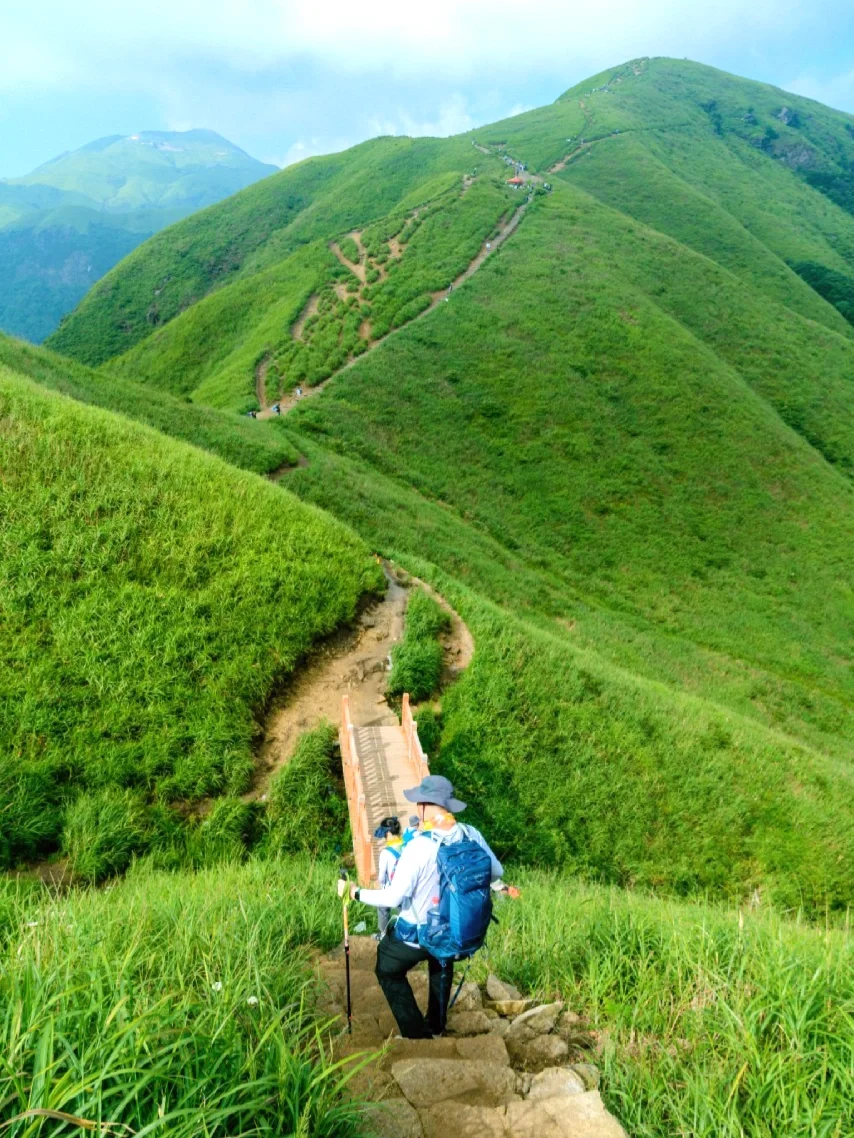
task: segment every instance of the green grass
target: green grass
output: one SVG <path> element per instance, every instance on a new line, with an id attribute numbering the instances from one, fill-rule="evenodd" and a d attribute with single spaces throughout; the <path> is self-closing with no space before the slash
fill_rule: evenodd
<path id="1" fill-rule="evenodd" d="M 0 881 L 0 1000 L 16 1013 L 0 1018 L 0 1095 L 5 1118 L 30 1109 L 52 1109 L 186 1138 L 295 1132 L 317 1138 L 364 1132 L 356 1110 L 339 1096 L 348 1070 L 331 1066 L 312 1023 L 305 987 L 308 946 L 327 948 L 341 941 L 341 907 L 335 893 L 335 863 L 298 858 L 221 865 L 196 874 L 155 872 L 143 863 L 108 890 L 55 895 L 32 883 Z M 667 902 L 636 893 L 583 885 L 565 875 L 507 867 L 507 878 L 522 887 L 522 900 L 499 904 L 498 921 L 469 976 L 482 980 L 490 970 L 543 1000 L 562 999 L 586 1020 L 575 1040 L 602 1070 L 602 1096 L 630 1134 L 643 1138 L 688 1134 L 701 1138 L 774 1138 L 781 1134 L 847 1135 L 852 1129 L 854 1024 L 853 945 L 848 927 L 816 928 L 766 909 L 729 910 L 707 903 Z M 10 1128 L 15 1136 L 70 1133 L 51 1120 L 32 1118 Z"/>
<path id="2" fill-rule="evenodd" d="M 140 422 L 174 438 L 209 451 L 235 466 L 260 474 L 270 473 L 297 461 L 298 453 L 285 437 L 277 420 L 249 422 L 239 417 L 189 403 L 168 393 L 117 375 L 106 376 L 49 351 L 0 335 L 0 364 L 47 387 L 85 403 L 104 408 Z"/>
<path id="3" fill-rule="evenodd" d="M 292 756 L 272 777 L 266 795 L 264 829 L 260 846 L 266 854 L 291 854 L 300 853 L 340 855 L 349 844 L 347 805 L 341 784 L 340 760 L 336 776 L 333 754 L 337 741 L 337 729 L 327 723 L 301 736 Z"/>
<path id="4" fill-rule="evenodd" d="M 777 1138 L 781 1135 L 811 1135 L 841 1138 L 854 1130 L 854 947 L 849 930 L 811 928 L 766 912 L 728 911 L 717 906 L 668 903 L 620 891 L 584 887 L 561 876 L 526 872 L 512 876 L 524 889 L 521 902 L 502 905 L 485 955 L 475 959 L 478 977 L 489 969 L 546 999 L 561 998 L 586 1018 L 599 1044 L 605 1101 L 634 1138 L 661 1138 L 675 1134 L 703 1138 Z"/>
<path id="5" fill-rule="evenodd" d="M 255 374 L 260 361 L 267 360 L 265 387 L 269 403 L 299 384 L 310 386 L 323 381 L 375 341 L 419 315 L 431 302 L 432 294 L 444 289 L 465 270 L 513 202 L 505 188 L 485 177 L 461 195 L 459 181 L 409 219 L 416 223 L 400 235 L 406 251 L 399 261 L 391 257 L 386 237 L 401 231 L 407 214 L 382 219 L 365 230 L 370 256 L 366 288 L 329 251 L 325 242 L 316 241 L 267 268 L 241 275 L 204 298 L 108 365 L 108 373 L 192 398 L 193 402 L 241 412 L 258 406 Z M 316 297 L 318 311 L 305 322 L 300 339 L 294 339 L 291 330 L 311 297 Z M 353 239 L 341 239 L 344 254 L 358 261 L 358 250 Z M 343 282 L 354 289 L 342 300 L 335 288 Z"/>
<path id="6" fill-rule="evenodd" d="M 406 691 L 417 702 L 427 699 L 438 691 L 443 667 L 443 648 L 439 638 L 450 626 L 450 616 L 436 600 L 420 589 L 414 589 L 409 595 L 407 603 L 403 639 L 391 649 L 392 665 L 387 684 L 387 691 L 394 696 L 402 696 Z"/>
<path id="7" fill-rule="evenodd" d="M 186 1138 L 296 1134 L 310 1138 L 345 1138 L 359 1129 L 358 1109 L 341 1097 L 349 1068 L 332 1063 L 326 1039 L 313 1018 L 308 985 L 307 947 L 329 947 L 340 938 L 340 914 L 332 868 L 304 861 L 257 861 L 245 867 L 222 866 L 197 876 L 158 874 L 142 867 L 113 889 L 56 895 L 0 880 L 0 1003 L 7 1012 L 0 1019 L 0 1111 L 12 1138 L 79 1133 L 76 1126 L 26 1112 L 61 1111 L 118 1131 Z"/>
<path id="8" fill-rule="evenodd" d="M 266 482 L 119 417 L 42 390 L 5 369 L 0 369 L 0 467 L 4 472 L 4 508 L 0 542 L 0 750 L 5 756 L 0 785 L 4 862 L 55 847 L 63 826 L 61 809 L 82 791 L 108 787 L 133 788 L 166 801 L 244 789 L 251 770 L 259 717 L 273 689 L 291 672 L 313 641 L 353 615 L 360 594 L 378 585 L 378 571 L 362 543 L 347 529 Z M 98 829 L 90 807 L 80 806 L 79 829 Z"/>
<path id="9" fill-rule="evenodd" d="M 719 354 L 711 346 L 726 333 L 709 315 L 706 343 L 665 308 L 652 283 L 667 263 L 672 277 L 684 270 L 669 241 L 649 233 L 645 288 L 631 282 L 612 252 L 619 216 L 558 193 L 532 207 L 514 238 L 429 319 L 405 331 L 340 377 L 328 394 L 295 410 L 288 425 L 439 502 L 509 552 L 516 561 L 547 574 L 567 599 L 563 616 L 583 619 L 591 608 L 611 610 L 618 619 L 648 621 L 660 631 L 814 687 L 850 706 L 851 693 L 846 644 L 853 597 L 845 576 L 852 488 L 747 380 L 772 385 L 771 370 L 749 355 L 740 373 L 734 366 L 738 333 Z M 839 337 L 839 369 L 833 388 L 801 384 L 802 401 L 817 432 L 824 414 L 823 449 L 837 448 L 839 468 L 848 469 L 851 432 L 836 432 L 830 407 L 853 413 L 841 378 L 852 348 Z M 806 336 L 790 368 L 794 412 L 796 368 L 815 366 Z M 694 282 L 695 257 L 688 252 L 684 283 Z M 297 488 L 313 479 L 310 470 L 289 484 Z M 766 335 L 759 318 L 749 332 Z"/>
<path id="10" fill-rule="evenodd" d="M 469 787 L 472 820 L 487 829 L 501 856 L 545 866 L 563 866 L 587 879 L 654 888 L 670 894 L 717 895 L 736 900 L 755 892 L 781 906 L 801 907 L 815 916 L 829 906 L 845 911 L 854 892 L 854 771 L 847 764 L 708 702 L 632 676 L 558 634 L 538 631 L 464 595 L 452 598 L 474 634 L 477 649 L 472 664 L 443 697 L 441 750 L 430 765 L 455 783 Z"/>

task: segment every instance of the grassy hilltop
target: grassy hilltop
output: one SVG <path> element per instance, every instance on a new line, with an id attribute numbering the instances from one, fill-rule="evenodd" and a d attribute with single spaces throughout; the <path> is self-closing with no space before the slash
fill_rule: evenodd
<path id="1" fill-rule="evenodd" d="M 258 715 L 274 686 L 290 673 L 314 640 L 353 615 L 359 595 L 376 585 L 376 567 L 355 534 L 258 478 L 112 414 L 46 391 L 5 367 L 0 367 L 0 468 L 3 474 L 3 524 L 0 530 L 0 752 L 4 757 L 0 772 L 0 865 L 54 850 L 76 810 L 112 818 L 132 853 L 134 833 L 143 833 L 145 805 L 243 790 L 249 780 Z"/>

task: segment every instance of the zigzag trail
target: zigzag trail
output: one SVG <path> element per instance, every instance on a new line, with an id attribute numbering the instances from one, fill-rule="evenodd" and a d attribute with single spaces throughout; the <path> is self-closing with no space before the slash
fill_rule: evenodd
<path id="1" fill-rule="evenodd" d="M 519 205 L 496 237 L 489 242 L 489 249 L 485 244 L 466 269 L 452 282 L 449 289 L 443 289 L 433 294 L 431 304 L 412 320 L 372 342 L 365 352 L 349 361 L 321 382 L 304 390 L 300 398 L 292 391 L 279 401 L 281 414 L 285 415 L 305 399 L 317 395 L 330 383 L 390 338 L 429 314 L 448 299 L 448 292 L 453 291 L 476 273 L 484 263 L 507 239 L 516 229 L 532 198 L 530 194 L 524 203 Z M 336 247 L 329 246 L 341 262 L 355 273 L 355 269 L 343 256 Z M 264 403 L 258 415 L 259 419 L 271 417 L 272 413 Z M 260 383 L 257 387 L 260 394 Z"/>

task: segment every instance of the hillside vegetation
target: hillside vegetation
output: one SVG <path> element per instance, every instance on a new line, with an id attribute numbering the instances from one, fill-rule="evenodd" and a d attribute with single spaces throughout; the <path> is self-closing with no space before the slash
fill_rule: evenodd
<path id="1" fill-rule="evenodd" d="M 338 242 L 314 242 L 278 264 L 223 286 L 117 359 L 107 370 L 110 375 L 123 376 L 189 396 L 196 402 L 240 411 L 258 406 L 257 374 L 263 366 L 268 403 L 300 385 L 318 384 L 429 307 L 439 293 L 464 272 L 514 204 L 514 196 L 494 179 L 484 178 L 462 186 L 459 180 L 426 204 L 387 217 L 361 231 Z"/>
<path id="2" fill-rule="evenodd" d="M 352 616 L 361 593 L 377 586 L 378 571 L 361 542 L 344 527 L 265 482 L 142 426 L 42 389 L 3 366 L 0 373 L 0 466 L 3 472 L 3 524 L 0 534 L 0 746 L 4 758 L 0 776 L 0 864 L 54 850 L 67 826 L 96 837 L 109 816 L 124 845 L 119 863 L 127 863 L 143 825 L 141 813 L 154 798 L 161 803 L 244 789 L 252 772 L 258 713 L 315 640 Z"/>
<path id="3" fill-rule="evenodd" d="M 113 411 L 157 429 L 162 433 L 212 452 L 235 466 L 261 474 L 270 474 L 296 461 L 298 453 L 286 438 L 278 421 L 252 423 L 242 418 L 204 407 L 125 379 L 102 374 L 49 351 L 0 334 L 0 364 L 49 388 L 56 390 L 77 400 Z"/>
<path id="4" fill-rule="evenodd" d="M 50 346 L 87 364 L 97 365 L 125 352 L 194 303 L 236 277 L 258 273 L 281 262 L 302 247 L 318 239 L 331 240 L 357 226 L 383 218 L 392 210 L 415 206 L 435 195 L 470 168 L 473 154 L 468 142 L 382 138 L 361 145 L 341 155 L 308 159 L 238 195 L 234 201 L 215 206 L 149 242 L 94 288 L 78 309 L 50 340 Z"/>

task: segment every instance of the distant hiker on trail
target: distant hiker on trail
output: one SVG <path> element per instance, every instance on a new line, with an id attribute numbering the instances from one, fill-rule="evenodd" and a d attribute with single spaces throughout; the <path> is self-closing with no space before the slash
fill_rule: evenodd
<path id="1" fill-rule="evenodd" d="M 405 846 L 397 864 L 392 884 L 383 889 L 369 890 L 350 885 L 351 898 L 378 908 L 401 908 L 392 931 L 379 942 L 377 953 L 376 974 L 403 1038 L 427 1038 L 444 1033 L 452 986 L 454 961 L 471 956 L 483 943 L 492 916 L 491 892 L 506 889 L 500 880 L 504 870 L 481 834 L 474 827 L 458 824 L 454 815 L 465 810 L 467 804 L 455 798 L 453 785 L 443 776 L 429 775 L 415 788 L 403 792 L 407 800 L 416 803 L 420 825 L 432 824 L 431 833 L 420 833 Z M 418 1007 L 406 975 L 414 967 L 426 959 L 429 973 L 429 999 L 426 1019 Z"/>
<path id="2" fill-rule="evenodd" d="M 257 418 L 257 411 L 253 410 L 250 410 L 246 412 L 247 417 L 249 417 L 255 419 Z"/>
<path id="3" fill-rule="evenodd" d="M 302 388 L 301 385 L 297 385 L 295 390 L 296 396 L 297 398 L 301 398 L 303 394 Z"/>
<path id="4" fill-rule="evenodd" d="M 401 834 L 401 826 L 399 820 L 395 815 L 383 819 L 374 832 L 374 838 L 386 842 L 379 856 L 377 880 L 381 890 L 390 886 L 404 847 L 404 840 Z M 378 921 L 378 932 L 375 938 L 380 939 L 386 935 L 392 909 L 379 907 L 377 911 Z"/>
<path id="5" fill-rule="evenodd" d="M 280 404 L 278 403 L 273 404 L 271 409 L 274 414 L 278 416 L 281 414 Z"/>

